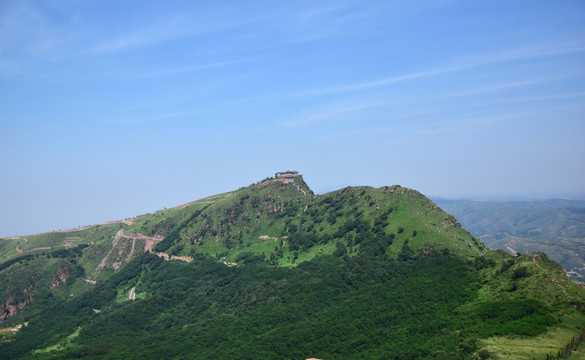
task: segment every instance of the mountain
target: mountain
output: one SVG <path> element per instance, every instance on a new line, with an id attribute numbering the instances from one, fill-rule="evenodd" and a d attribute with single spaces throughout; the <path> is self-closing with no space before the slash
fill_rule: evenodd
<path id="1" fill-rule="evenodd" d="M 347 359 L 364 358 L 387 359 L 485 359 L 489 358 L 546 359 L 573 352 L 573 358 L 584 352 L 585 290 L 564 275 L 562 268 L 543 254 L 512 256 L 500 251 L 492 251 L 460 226 L 457 220 L 419 192 L 399 186 L 374 187 L 350 187 L 316 196 L 297 172 L 285 172 L 246 187 L 125 221 L 102 224 L 82 229 L 0 240 L 0 304 L 2 314 L 0 354 L 7 359 L 134 358 Z"/>
<path id="2" fill-rule="evenodd" d="M 574 281 L 585 282 L 585 202 L 573 200 L 552 200 L 501 202 L 480 202 L 464 200 L 448 200 L 436 199 L 435 201 L 444 209 L 455 216 L 471 233 L 478 237 L 491 248 L 504 250 L 514 254 L 518 252 L 523 253 L 544 252 L 552 259 L 562 265 Z"/>

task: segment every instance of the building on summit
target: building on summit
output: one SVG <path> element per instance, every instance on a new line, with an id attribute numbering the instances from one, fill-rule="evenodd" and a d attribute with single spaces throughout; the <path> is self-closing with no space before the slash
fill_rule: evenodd
<path id="1" fill-rule="evenodd" d="M 283 172 L 278 172 L 275 174 L 275 178 L 278 179 L 287 179 L 285 180 L 291 179 L 296 176 L 297 176 L 301 175 L 297 172 L 299 171 L 285 171 Z"/>

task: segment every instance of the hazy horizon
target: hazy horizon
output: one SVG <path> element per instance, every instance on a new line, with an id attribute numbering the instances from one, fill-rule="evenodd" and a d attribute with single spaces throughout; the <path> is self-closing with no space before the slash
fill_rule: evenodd
<path id="1" fill-rule="evenodd" d="M 162 3 L 149 1 L 21 1 L 0 2 L 0 227 L 0 236 L 13 236 L 69 228 L 135 216 L 249 185 L 284 169 L 299 170 L 311 188 L 320 193 L 349 185 L 382 186 L 400 184 L 432 197 L 461 198 L 585 198 L 585 3 L 581 1 L 351 1 L 259 1 L 231 3 L 176 1 Z"/>

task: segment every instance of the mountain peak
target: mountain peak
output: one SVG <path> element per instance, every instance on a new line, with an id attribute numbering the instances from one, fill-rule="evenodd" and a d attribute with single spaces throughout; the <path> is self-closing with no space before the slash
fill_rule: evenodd
<path id="1" fill-rule="evenodd" d="M 288 170 L 281 172 L 276 172 L 274 177 L 268 177 L 256 184 L 254 184 L 258 186 L 258 189 L 265 187 L 271 184 L 278 184 L 291 185 L 296 188 L 299 193 L 303 195 L 314 195 L 314 193 L 309 187 L 304 180 L 301 174 L 296 171 L 292 171 Z"/>

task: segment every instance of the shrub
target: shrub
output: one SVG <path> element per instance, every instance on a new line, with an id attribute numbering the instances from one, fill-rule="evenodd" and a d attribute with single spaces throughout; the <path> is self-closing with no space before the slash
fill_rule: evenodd
<path id="1" fill-rule="evenodd" d="M 523 266 L 516 268 L 513 274 L 513 279 L 517 279 L 521 278 L 526 277 L 529 275 L 529 271 L 528 271 L 527 267 Z"/>

